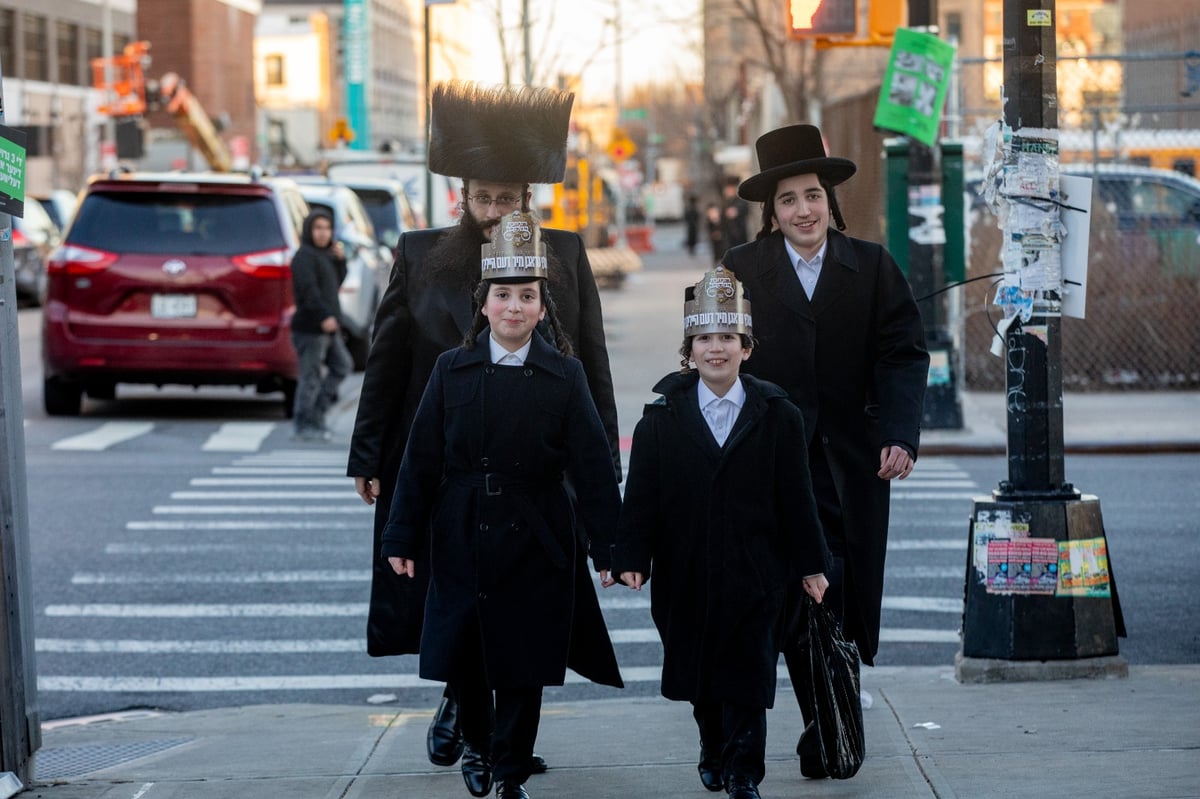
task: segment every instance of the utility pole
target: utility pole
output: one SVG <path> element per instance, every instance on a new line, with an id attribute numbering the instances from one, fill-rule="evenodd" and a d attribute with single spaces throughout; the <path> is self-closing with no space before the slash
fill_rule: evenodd
<path id="1" fill-rule="evenodd" d="M 622 81 L 623 57 L 621 7 L 620 0 L 613 0 L 614 10 L 613 24 L 614 32 L 615 60 L 614 93 L 614 131 L 622 127 L 623 106 Z M 623 248 L 627 246 L 627 193 L 619 178 L 617 189 L 617 237 L 616 248 Z"/>
<path id="2" fill-rule="evenodd" d="M 1061 345 L 1061 245 L 1056 76 L 1056 12 L 1054 0 L 1004 0 L 1004 130 L 1001 200 L 1014 209 L 1005 223 L 1004 352 L 1006 371 L 1008 475 L 989 499 L 977 499 L 973 506 L 964 608 L 962 649 L 956 661 L 956 674 L 962 682 L 1128 675 L 1128 664 L 1118 655 L 1117 638 L 1125 635 L 1097 497 L 1081 495 L 1065 478 L 1064 463 Z"/>
<path id="3" fill-rule="evenodd" d="M 0 577 L 3 581 L 0 590 L 0 657 L 0 797 L 9 797 L 21 790 L 32 774 L 31 754 L 40 747 L 40 727 L 36 710 L 36 670 L 34 660 L 30 553 L 29 549 L 25 452 L 19 349 L 19 335 L 12 239 L 12 217 L 7 211 L 0 211 Z M 0 72 L 0 125 L 4 124 L 3 77 Z"/>
<path id="4" fill-rule="evenodd" d="M 522 0 L 521 18 L 523 42 L 523 70 L 524 86 L 533 86 L 532 54 L 531 49 L 531 28 L 529 14 L 529 0 Z"/>

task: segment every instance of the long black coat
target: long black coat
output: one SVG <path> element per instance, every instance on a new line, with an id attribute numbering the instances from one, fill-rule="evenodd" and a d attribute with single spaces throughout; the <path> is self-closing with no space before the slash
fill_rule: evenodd
<path id="1" fill-rule="evenodd" d="M 883 247 L 830 230 L 826 255 L 812 302 L 806 295 L 784 249 L 784 238 L 779 231 L 726 253 L 724 263 L 742 283 L 752 307 L 755 336 L 760 344 L 742 369 L 781 386 L 802 411 L 809 436 L 820 440 L 837 490 L 845 531 L 845 632 L 857 642 L 863 661 L 871 665 L 878 646 L 889 510 L 889 482 L 877 477 L 882 446 L 900 443 L 917 455 L 929 359 L 925 346 L 922 321 L 909 286 L 894 260 Z"/>
<path id="2" fill-rule="evenodd" d="M 363 379 L 347 470 L 349 476 L 380 478 L 380 493 L 375 510 L 373 574 L 367 635 L 368 654 L 378 656 L 415 653 L 419 649 L 426 579 L 398 578 L 387 563 L 379 557 L 381 531 L 388 518 L 396 478 L 417 407 L 438 355 L 460 345 L 472 322 L 472 301 L 468 291 L 439 283 L 424 270 L 427 255 L 446 229 L 406 232 L 398 241 L 392 277 L 377 313 L 375 330 Z M 591 394 L 603 422 L 614 464 L 619 464 L 619 432 L 599 295 L 581 238 L 575 233 L 543 229 L 543 238 L 559 269 L 552 282 L 560 324 L 571 340 L 586 375 Z"/>
<path id="3" fill-rule="evenodd" d="M 564 357 L 536 334 L 523 367 L 492 365 L 486 328 L 473 349 L 458 348 L 439 357 L 417 412 L 397 482 L 390 517 L 382 535 L 381 557 L 419 558 L 429 546 L 430 580 L 420 652 L 420 675 L 427 679 L 449 681 L 465 637 L 479 630 L 488 681 L 492 687 L 563 685 L 567 665 L 591 680 L 620 688 L 622 682 L 591 578 L 578 570 L 575 512 L 562 480 L 566 468 L 574 475 L 580 516 L 591 532 L 592 559 L 597 570 L 609 568 L 611 546 L 621 501 L 603 427 L 589 393 L 582 366 L 576 359 Z"/>
<path id="4" fill-rule="evenodd" d="M 652 615 L 664 645 L 662 694 L 671 700 L 726 701 L 749 707 L 772 707 L 775 695 L 776 669 L 785 631 L 787 595 L 800 589 L 802 577 L 829 571 L 828 556 L 811 488 L 802 416 L 778 386 L 743 375 L 747 399 L 723 448 L 718 445 L 700 411 L 697 396 L 698 372 L 668 375 L 653 388 L 665 399 L 647 407 L 635 430 L 614 561 L 616 572 L 637 571 L 650 577 Z"/>

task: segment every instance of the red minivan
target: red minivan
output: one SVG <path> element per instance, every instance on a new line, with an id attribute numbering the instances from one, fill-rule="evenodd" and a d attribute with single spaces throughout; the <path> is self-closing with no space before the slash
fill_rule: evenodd
<path id="1" fill-rule="evenodd" d="M 259 393 L 283 392 L 285 414 L 290 414 L 296 381 L 296 358 L 290 338 L 290 323 L 294 308 L 290 264 L 307 207 L 292 181 L 241 175 L 126 173 L 91 179 L 63 243 L 47 263 L 48 287 L 43 316 L 43 406 L 50 415 L 79 415 L 83 392 L 96 399 L 114 399 L 117 384 L 254 385 Z"/>

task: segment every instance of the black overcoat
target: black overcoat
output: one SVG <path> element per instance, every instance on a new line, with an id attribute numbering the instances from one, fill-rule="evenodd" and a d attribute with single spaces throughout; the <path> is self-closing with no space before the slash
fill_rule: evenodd
<path id="1" fill-rule="evenodd" d="M 743 370 L 781 386 L 802 411 L 809 436 L 819 438 L 837 490 L 845 529 L 845 631 L 858 645 L 864 663 L 871 665 L 878 646 L 889 509 L 889 482 L 877 477 L 882 446 L 900 443 L 917 455 L 929 359 L 921 317 L 907 281 L 884 247 L 830 230 L 825 258 L 812 301 L 808 299 L 786 253 L 782 234 L 778 231 L 728 252 L 723 261 L 742 283 L 752 307 L 754 332 L 759 344 Z"/>
<path id="2" fill-rule="evenodd" d="M 591 398 L 580 362 L 563 356 L 536 334 L 523 367 L 492 365 L 486 328 L 473 349 L 458 348 L 439 357 L 417 412 L 398 478 L 390 516 L 382 535 L 382 558 L 394 556 L 429 562 L 431 571 L 420 650 L 420 676 L 445 682 L 452 677 L 465 637 L 480 633 L 485 668 L 491 688 L 563 685 L 567 665 L 594 682 L 621 687 L 621 679 L 591 578 L 578 570 L 575 511 L 562 479 L 566 468 L 574 475 L 578 514 L 591 532 L 591 553 L 596 570 L 609 568 L 613 537 L 620 506 L 618 484 L 603 427 Z"/>
<path id="3" fill-rule="evenodd" d="M 380 491 L 375 511 L 373 572 L 367 633 L 368 654 L 378 656 L 415 653 L 419 650 L 426 578 L 400 579 L 380 557 L 380 534 L 389 514 L 395 482 L 414 415 L 438 355 L 460 345 L 472 322 L 472 301 L 468 291 L 439 283 L 424 270 L 426 256 L 447 229 L 406 232 L 398 242 L 391 280 L 381 302 L 363 379 L 347 469 L 349 477 L 379 477 Z M 543 229 L 543 238 L 557 270 L 552 281 L 559 323 L 570 338 L 586 375 L 590 391 L 606 430 L 613 463 L 619 465 L 619 437 L 614 396 L 599 295 L 581 238 L 575 233 Z"/>
<path id="4" fill-rule="evenodd" d="M 746 400 L 724 446 L 718 445 L 700 411 L 697 396 L 698 372 L 670 374 L 653 388 L 665 398 L 647 407 L 635 430 L 614 559 L 616 573 L 634 570 L 650 577 L 651 612 L 664 646 L 662 694 L 671 700 L 724 701 L 747 707 L 772 707 L 775 695 L 776 669 L 786 627 L 787 595 L 800 589 L 802 577 L 829 571 L 829 564 L 808 471 L 803 418 L 780 387 L 743 375 Z"/>

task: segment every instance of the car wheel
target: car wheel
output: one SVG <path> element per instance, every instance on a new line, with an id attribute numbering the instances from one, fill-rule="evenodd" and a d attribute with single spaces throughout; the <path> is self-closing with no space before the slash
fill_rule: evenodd
<path id="1" fill-rule="evenodd" d="M 87 397 L 97 400 L 103 400 L 110 401 L 116 399 L 116 387 L 115 383 L 94 383 L 88 385 L 86 389 Z"/>
<path id="2" fill-rule="evenodd" d="M 44 408 L 47 414 L 53 416 L 78 416 L 81 412 L 83 388 L 80 384 L 57 378 L 46 378 L 43 382 L 43 398 Z"/>
<path id="3" fill-rule="evenodd" d="M 282 387 L 283 395 L 283 406 L 284 414 L 286 419 L 292 419 L 294 414 L 294 403 L 297 386 L 297 382 L 293 380 L 288 380 L 284 379 Z"/>

